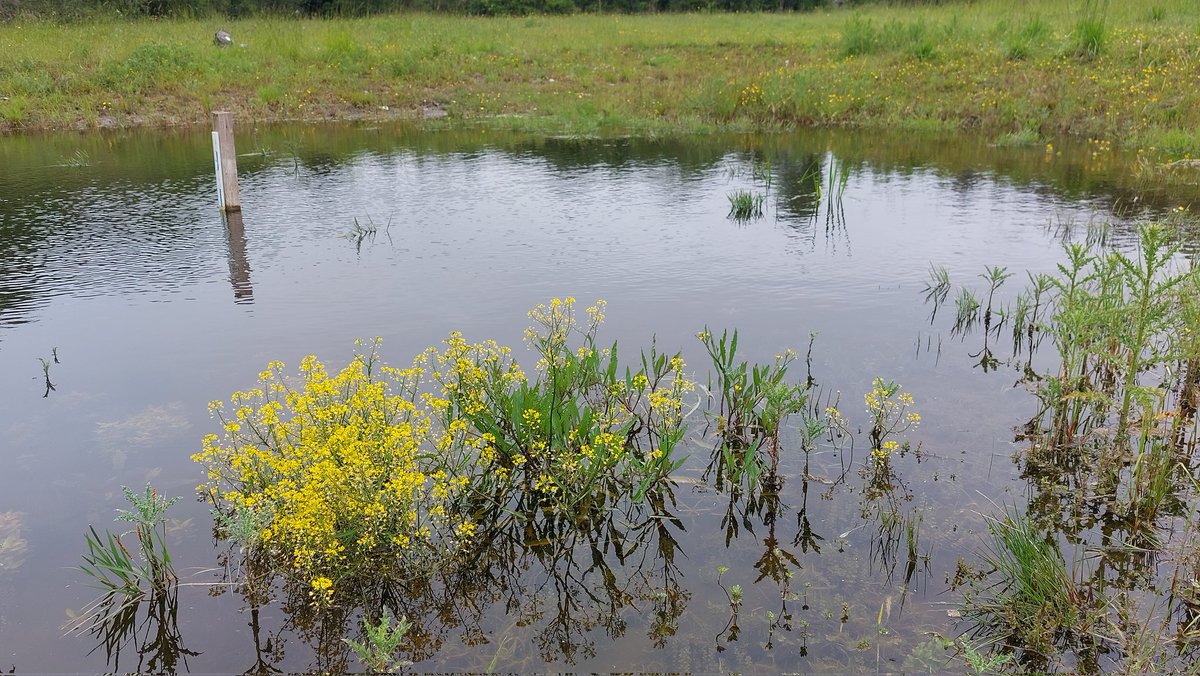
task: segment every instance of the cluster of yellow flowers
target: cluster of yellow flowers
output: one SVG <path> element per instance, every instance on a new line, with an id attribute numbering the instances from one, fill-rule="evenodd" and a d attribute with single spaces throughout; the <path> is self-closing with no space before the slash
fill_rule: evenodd
<path id="1" fill-rule="evenodd" d="M 285 376 L 282 362 L 271 362 L 260 375 L 258 386 L 209 405 L 224 433 L 207 435 L 194 459 L 208 468 L 208 483 L 202 486 L 230 523 L 243 525 L 227 532 L 270 556 L 308 586 L 315 604 L 329 604 L 342 578 L 385 569 L 417 571 L 440 565 L 475 536 L 477 525 L 470 515 L 484 506 L 503 508 L 526 497 L 558 509 L 570 508 L 592 495 L 609 496 L 614 488 L 630 496 L 677 467 L 670 454 L 683 435 L 683 397 L 696 386 L 684 376 L 682 358 L 649 353 L 642 371 L 618 374 L 614 351 L 595 348 L 595 333 L 605 314 L 603 301 L 587 309 L 587 328 L 577 325 L 572 297 L 535 308 L 527 339 L 542 358 L 537 380 L 531 382 L 513 358 L 511 350 L 492 341 L 471 344 L 456 332 L 447 338 L 442 349 L 431 348 L 419 354 L 410 369 L 391 368 L 378 362 L 378 338 L 333 376 L 313 355 L 302 360 L 298 379 Z"/>
<path id="2" fill-rule="evenodd" d="M 193 459 L 208 467 L 208 483 L 201 486 L 222 510 L 256 526 L 254 532 L 241 534 L 312 584 L 314 598 L 323 602 L 331 599 L 335 580 L 358 569 L 379 564 L 403 566 L 432 550 L 448 548 L 471 533 L 446 505 L 456 500 L 466 483 L 443 474 L 426 473 L 417 457 L 432 428 L 428 413 L 415 405 L 411 395 L 421 374 L 419 369 L 398 370 L 376 364 L 377 339 L 367 354 L 359 354 L 343 370 L 332 376 L 313 355 L 303 359 L 298 383 L 285 377 L 283 364 L 276 361 L 260 374 L 259 387 L 231 395 L 231 412 L 221 400 L 210 403 L 210 410 L 222 423 L 224 435 L 207 434 Z"/>
<path id="3" fill-rule="evenodd" d="M 893 439 L 889 439 L 871 450 L 871 454 L 873 459 L 878 463 L 886 462 L 890 457 L 893 452 L 899 448 L 899 443 Z"/>
<path id="4" fill-rule="evenodd" d="M 876 377 L 872 382 L 872 389 L 864 395 L 867 413 L 872 417 L 872 457 L 879 463 L 885 462 L 899 446 L 897 440 L 887 438 L 918 427 L 921 421 L 921 415 L 913 409 L 915 399 L 907 392 L 903 392 L 896 383 Z"/>
<path id="5" fill-rule="evenodd" d="M 576 300 L 566 296 L 535 307 L 528 315 L 534 324 L 525 331 L 525 340 L 537 355 L 537 379 L 531 382 L 512 361 L 511 352 L 490 343 L 468 345 L 454 334 L 444 353 L 429 352 L 425 362 L 432 365 L 430 380 L 441 387 L 440 393 L 427 396 L 448 401 L 437 418 L 442 429 L 462 432 L 444 445 L 455 457 L 449 461 L 471 473 L 479 493 L 500 496 L 532 492 L 538 500 L 562 508 L 576 505 L 610 480 L 640 483 L 648 476 L 660 478 L 670 470 L 670 451 L 682 427 L 682 397 L 695 386 L 683 373 L 684 363 L 680 357 L 658 359 L 651 372 L 618 374 L 613 350 L 597 348 L 595 340 L 607 306 L 602 300 L 587 308 L 585 325 L 575 314 Z"/>

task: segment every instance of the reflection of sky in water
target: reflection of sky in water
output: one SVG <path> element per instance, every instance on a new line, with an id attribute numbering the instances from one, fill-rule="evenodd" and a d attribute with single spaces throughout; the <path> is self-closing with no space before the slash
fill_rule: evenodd
<path id="1" fill-rule="evenodd" d="M 1092 207 L 976 174 L 959 181 L 919 167 L 900 173 L 853 166 L 840 202 L 793 188 L 807 170 L 776 162 L 765 218 L 739 226 L 726 218 L 729 191 L 765 188 L 733 150 L 684 169 L 666 157 L 588 165 L 586 147 L 565 167 L 532 151 L 429 154 L 403 149 L 320 163 L 245 159 L 243 231 L 217 214 L 203 152 L 181 176 L 106 182 L 82 178 L 73 189 L 39 189 L 40 201 L 0 210 L 0 227 L 11 233 L 0 293 L 0 370 L 7 397 L 0 416 L 6 471 L 0 475 L 0 515 L 21 513 L 22 567 L 0 572 L 0 659 L 24 671 L 101 670 L 85 639 L 59 638 L 58 625 L 91 597 L 77 569 L 87 523 L 108 526 L 123 485 L 139 487 L 151 479 L 164 494 L 189 496 L 202 476 L 189 459 L 210 423 L 205 404 L 248 384 L 269 358 L 294 364 L 310 351 L 333 363 L 345 361 L 355 337 L 383 336 L 385 358 L 402 363 L 453 329 L 518 346 L 527 309 L 557 294 L 610 301 L 606 335 L 632 351 L 654 336 L 663 348 L 681 347 L 703 381 L 705 371 L 694 335 L 703 326 L 740 328 L 745 358 L 766 360 L 788 345 L 802 352 L 814 330 L 813 375 L 858 423 L 863 395 L 875 375 L 896 379 L 915 395 L 926 424 L 911 437 L 926 456 L 895 463 L 906 487 L 903 513 L 922 513 L 921 552 L 930 558 L 905 589 L 903 564 L 887 578 L 889 553 L 879 548 L 881 525 L 856 470 L 868 453 L 861 438 L 852 460 L 825 449 L 811 457 L 806 472 L 793 435 L 780 465 L 787 479 L 775 517 L 775 538 L 801 565 L 790 587 L 807 601 L 792 603 L 793 630 L 773 633 L 774 650 L 766 651 L 768 609 L 780 614 L 778 584 L 754 581 L 771 530 L 762 513 L 736 517 L 740 535 L 726 548 L 722 525 L 729 497 L 699 483 L 708 450 L 695 442 L 676 489 L 680 582 L 691 594 L 676 638 L 656 649 L 636 602 L 620 614 L 629 625 L 616 640 L 591 632 L 596 651 L 572 669 L 875 669 L 877 641 L 888 669 L 897 669 L 925 631 L 950 632 L 943 605 L 944 574 L 977 545 L 983 514 L 1022 498 L 1012 462 L 1012 426 L 1032 411 L 1011 370 L 986 376 L 971 367 L 976 345 L 951 338 L 942 321 L 930 327 L 921 293 L 930 263 L 946 266 L 954 283 L 975 283 L 986 265 L 1048 271 L 1060 256 L 1044 227 L 1054 219 L 1088 220 Z M 199 671 L 239 671 L 254 662 L 239 599 L 184 591 L 188 647 L 205 652 L 191 663 Z M 441 658 L 447 668 L 482 669 L 498 650 L 530 671 L 545 668 L 528 634 L 514 629 L 499 604 L 481 622 L 494 644 L 469 648 L 452 632 Z M 205 507 L 186 500 L 176 507 L 175 558 L 181 568 L 212 566 Z M 728 565 L 724 582 L 745 588 L 743 638 L 718 655 L 711 644 L 728 617 L 714 572 Z M 794 546 L 801 506 L 819 540 L 820 554 Z M 44 400 L 40 363 L 54 347 L 62 360 L 50 368 L 57 390 Z M 827 176 L 831 155 L 818 151 L 795 154 Z M 305 668 L 306 651 L 293 647 L 282 668 Z M 278 605 L 263 609 L 263 624 L 278 628 L 282 618 Z M 845 464 L 851 466 L 846 485 L 823 497 Z M 880 640 L 875 619 L 886 610 L 891 638 Z M 0 187 L 10 201 L 21 178 Z M 355 220 L 374 234 L 352 237 Z M 843 603 L 852 619 L 841 627 Z"/>

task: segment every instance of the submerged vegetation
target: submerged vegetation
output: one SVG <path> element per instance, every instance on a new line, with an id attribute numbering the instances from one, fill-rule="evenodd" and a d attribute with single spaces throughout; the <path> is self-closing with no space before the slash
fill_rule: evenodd
<path id="1" fill-rule="evenodd" d="M 207 123 L 211 110 L 230 109 L 246 120 L 307 120 L 447 116 L 451 122 L 480 120 L 501 126 L 571 133 L 621 132 L 826 125 L 932 130 L 974 129 L 1006 143 L 1031 143 L 1065 134 L 1100 139 L 1177 158 L 1200 152 L 1197 92 L 1186 86 L 1200 39 L 1196 4 L 1184 0 L 1163 0 L 1153 12 L 1133 2 L 1031 3 L 990 1 L 902 7 L 871 4 L 790 14 L 589 15 L 488 18 L 414 14 L 323 20 L 269 17 L 230 19 L 102 20 L 76 25 L 13 19 L 0 27 L 0 130 Z M 210 44 L 215 25 L 230 30 L 237 45 L 221 50 Z"/>

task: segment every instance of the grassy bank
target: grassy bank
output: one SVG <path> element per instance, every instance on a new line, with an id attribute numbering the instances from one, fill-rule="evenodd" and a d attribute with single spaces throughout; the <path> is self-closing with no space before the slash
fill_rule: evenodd
<path id="1" fill-rule="evenodd" d="M 1077 3 L 987 0 L 930 7 L 875 7 L 796 14 L 599 16 L 484 18 L 414 15 L 335 20 L 281 19 L 139 21 L 65 25 L 18 21 L 0 26 L 0 128 L 6 131 L 204 123 L 212 109 L 230 109 L 255 120 L 380 118 L 447 114 L 453 120 L 476 120 L 556 132 L 642 131 L 835 125 L 924 129 L 976 129 L 1009 143 L 1036 143 L 1067 133 L 1179 155 L 1200 153 L 1200 90 L 1193 86 L 1200 63 L 1200 7 L 1190 0 L 1159 0 L 1155 3 Z M 218 27 L 232 32 L 236 45 L 226 50 L 212 46 L 211 36 Z"/>

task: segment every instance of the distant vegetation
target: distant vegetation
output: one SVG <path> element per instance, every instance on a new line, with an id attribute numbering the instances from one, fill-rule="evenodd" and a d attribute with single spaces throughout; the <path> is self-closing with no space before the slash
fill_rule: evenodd
<path id="1" fill-rule="evenodd" d="M 25 15 L 71 20 L 107 15 L 134 17 L 164 16 L 185 17 L 220 15 L 235 17 L 259 15 L 359 16 L 404 11 L 425 11 L 490 15 L 507 14 L 596 12 L 671 12 L 712 11 L 727 12 L 804 10 L 835 3 L 830 0 L 0 0 L 0 19 Z"/>
<path id="2" fill-rule="evenodd" d="M 971 130 L 1005 145 L 1044 146 L 1065 135 L 1145 150 L 1147 159 L 1186 160 L 1200 155 L 1200 90 L 1192 86 L 1200 44 L 1200 6 L 1192 0 L 1158 0 L 1149 4 L 1082 0 L 1072 3 L 994 0 L 934 4 L 913 2 L 824 4 L 812 11 L 625 14 L 624 10 L 709 8 L 728 10 L 806 7 L 818 0 L 708 4 L 685 0 L 410 0 L 402 4 L 377 0 L 124 0 L 63 0 L 51 14 L 92 14 L 76 23 L 24 18 L 0 22 L 0 131 L 204 124 L 216 108 L 259 122 L 445 117 L 444 125 L 478 121 L 529 131 L 574 134 L 783 129 L 807 126 L 845 126 L 930 131 Z M 6 11 L 49 11 L 49 0 L 0 0 Z M 229 30 L 234 44 L 224 50 L 212 44 L 215 30 Z M 451 15 L 448 11 L 536 14 L 495 17 Z M 144 17 L 169 8 L 180 17 Z M 538 13 L 558 10 L 580 12 L 566 17 Z M 370 15 L 308 18 L 311 13 Z M 398 6 L 413 10 L 378 13 Z M 245 17 L 208 14 L 216 10 Z"/>

